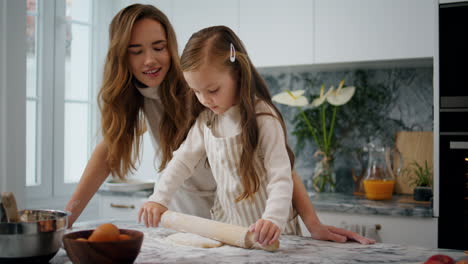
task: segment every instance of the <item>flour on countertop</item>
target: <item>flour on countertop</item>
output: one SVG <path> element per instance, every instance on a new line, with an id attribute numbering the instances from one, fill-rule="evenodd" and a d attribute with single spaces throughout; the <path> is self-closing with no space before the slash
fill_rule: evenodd
<path id="1" fill-rule="evenodd" d="M 216 240 L 210 239 L 196 234 L 188 233 L 175 233 L 177 234 L 173 234 L 166 237 L 165 240 L 177 245 L 189 246 L 201 248 L 212 248 L 219 247 L 223 245 L 223 243 Z"/>

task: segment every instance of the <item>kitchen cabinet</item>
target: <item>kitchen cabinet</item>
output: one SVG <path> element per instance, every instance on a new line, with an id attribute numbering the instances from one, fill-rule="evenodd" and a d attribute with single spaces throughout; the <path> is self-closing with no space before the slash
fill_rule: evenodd
<path id="1" fill-rule="evenodd" d="M 130 221 L 137 221 L 138 211 L 141 206 L 147 199 L 147 197 L 141 197 L 121 195 L 107 195 L 99 194 L 99 219 L 116 219 Z"/>
<path id="2" fill-rule="evenodd" d="M 258 0 L 254 1 L 244 0 L 240 0 L 239 21 L 240 24 L 239 29 L 240 37 L 245 45 L 253 64 L 257 67 L 287 65 L 306 64 L 310 64 L 314 62 L 313 18 L 313 5 L 314 1 L 306 0 L 283 1 L 277 0 Z"/>
<path id="3" fill-rule="evenodd" d="M 352 1 L 346 0 L 315 0 L 314 20 L 315 30 L 315 63 L 354 62 L 363 61 L 386 60 L 433 57 L 434 53 L 435 13 L 435 2 L 430 0 L 356 0 Z"/>
<path id="4" fill-rule="evenodd" d="M 323 224 L 350 229 L 354 225 L 370 227 L 374 227 L 378 225 L 380 229 L 377 233 L 380 238 L 382 243 L 386 243 L 408 245 L 419 246 L 431 248 L 437 248 L 437 219 L 430 217 L 425 218 L 415 217 L 406 217 L 375 215 L 363 215 L 343 213 L 318 211 L 317 213 L 320 220 Z M 301 229 L 305 237 L 310 235 L 302 221 L 300 221 Z"/>
<path id="5" fill-rule="evenodd" d="M 217 0 L 201 0 L 197 1 L 185 0 L 173 0 L 173 17 L 172 22 L 178 39 L 179 53 L 182 54 L 183 49 L 192 34 L 206 27 L 220 25 L 224 25 L 230 27 L 238 35 L 239 21 L 239 0 L 225 0 L 221 1 Z"/>
<path id="6" fill-rule="evenodd" d="M 115 7 L 115 13 L 119 12 L 122 9 L 130 5 L 138 3 L 139 4 L 145 4 L 152 5 L 156 7 L 162 11 L 168 18 L 172 23 L 173 15 L 173 5 L 172 0 L 137 0 L 139 1 L 131 0 L 121 0 L 119 1 L 115 1 L 114 3 Z"/>
<path id="7" fill-rule="evenodd" d="M 194 2 L 189 0 L 153 0 L 154 4 L 162 9 L 166 13 L 173 24 L 178 38 L 179 49 L 181 53 L 190 36 L 195 32 L 206 27 L 216 25 L 226 25 L 235 31 L 244 43 L 255 66 L 260 67 L 331 63 L 375 61 L 409 59 L 432 58 L 434 54 L 434 43 L 436 2 L 429 0 L 354 0 L 295 0 L 291 2 L 276 0 L 258 0 L 254 1 L 242 0 L 203 0 Z"/>

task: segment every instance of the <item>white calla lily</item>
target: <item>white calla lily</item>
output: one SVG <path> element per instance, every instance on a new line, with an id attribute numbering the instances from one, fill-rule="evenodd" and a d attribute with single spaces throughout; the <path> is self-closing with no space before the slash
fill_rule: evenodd
<path id="1" fill-rule="evenodd" d="M 298 90 L 294 91 L 288 91 L 282 92 L 273 96 L 272 99 L 275 102 L 291 106 L 295 106 L 297 107 L 304 106 L 308 104 L 308 102 L 307 98 L 303 95 L 305 91 L 303 90 Z"/>
<path id="2" fill-rule="evenodd" d="M 320 91 L 320 95 L 318 98 L 314 99 L 312 103 L 311 104 L 312 107 L 317 107 L 324 103 L 325 101 L 332 92 L 333 92 L 334 88 L 333 85 L 325 94 L 324 89 L 325 91 L 325 87 L 323 84 Z"/>
<path id="3" fill-rule="evenodd" d="M 344 80 L 342 80 L 339 85 L 339 87 L 330 94 L 327 98 L 327 100 L 331 105 L 338 106 L 346 104 L 353 96 L 355 92 L 356 88 L 353 86 L 345 87 L 343 88 L 344 84 Z"/>
<path id="4" fill-rule="evenodd" d="M 355 86 L 344 87 L 344 80 L 342 80 L 336 90 L 332 85 L 325 93 L 325 87 L 323 84 L 320 90 L 320 95 L 309 104 L 307 99 L 304 95 L 305 90 L 290 91 L 286 91 L 273 96 L 272 100 L 282 104 L 299 107 L 300 113 L 295 118 L 295 128 L 310 134 L 311 137 L 315 142 L 319 148 L 317 152 L 324 157 L 318 165 L 322 164 L 322 168 L 331 168 L 330 163 L 333 159 L 336 148 L 336 141 L 340 139 L 334 136 L 335 125 L 338 106 L 344 105 L 353 97 L 356 90 Z M 335 182 L 332 176 L 332 172 L 328 169 L 324 169 L 319 171 L 314 177 L 313 181 L 313 185 L 317 190 L 321 191 L 325 190 L 325 185 L 330 185 L 333 190 L 335 187 Z M 311 115 L 311 111 L 305 111 L 310 108 L 317 108 L 313 111 L 319 111 L 318 115 Z M 328 107 L 323 103 L 326 101 L 334 107 Z M 318 118 L 315 122 L 311 122 L 310 117 Z M 307 134 L 301 134 L 302 139 L 307 138 Z"/>

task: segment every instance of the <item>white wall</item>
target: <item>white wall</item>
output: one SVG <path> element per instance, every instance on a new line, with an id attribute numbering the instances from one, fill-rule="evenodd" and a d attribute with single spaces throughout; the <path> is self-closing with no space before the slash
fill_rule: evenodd
<path id="1" fill-rule="evenodd" d="M 0 103 L 1 115 L 0 140 L 1 144 L 0 151 L 0 191 L 13 191 L 16 197 L 19 205 L 23 204 L 24 199 L 26 149 L 25 143 L 26 127 L 26 44 L 25 34 L 26 26 L 26 1 L 16 1 L 0 0 L 1 23 L 0 40 L 0 59 L 1 63 L 0 70 L 1 81 L 0 84 Z"/>
<path id="2" fill-rule="evenodd" d="M 4 87 L 6 86 L 5 77 L 5 59 L 6 31 L 6 0 L 0 0 L 0 192 L 5 191 L 6 181 L 6 176 L 5 159 L 4 155 L 5 151 L 5 137 L 6 132 L 5 130 L 6 125 L 5 117 L 6 119 L 5 91 Z"/>

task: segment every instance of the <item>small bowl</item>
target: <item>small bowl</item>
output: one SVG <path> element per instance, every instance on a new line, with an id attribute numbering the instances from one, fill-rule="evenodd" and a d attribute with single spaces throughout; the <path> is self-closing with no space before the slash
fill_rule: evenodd
<path id="1" fill-rule="evenodd" d="M 63 236 L 64 247 L 70 260 L 75 264 L 82 263 L 98 263 L 102 264 L 111 263 L 133 263 L 140 251 L 144 236 L 142 232 L 134 230 L 124 229 L 119 229 L 120 234 L 126 234 L 130 236 L 130 239 L 126 240 L 106 242 L 100 242 L 78 241 L 77 238 L 88 238 L 94 230 L 86 230 L 69 233 Z"/>

